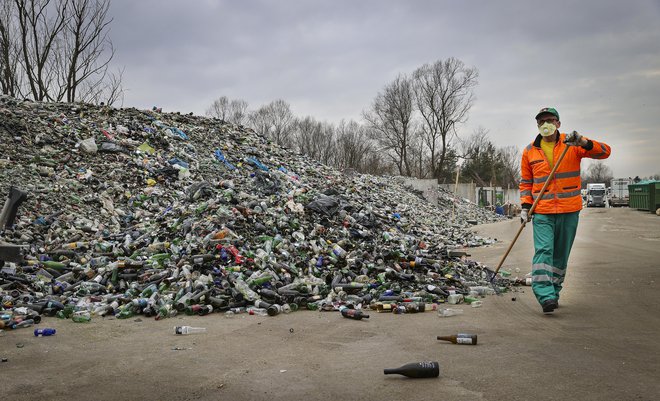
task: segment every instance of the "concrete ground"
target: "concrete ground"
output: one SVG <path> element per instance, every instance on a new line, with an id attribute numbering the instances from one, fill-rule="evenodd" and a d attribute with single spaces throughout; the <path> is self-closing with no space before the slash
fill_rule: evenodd
<path id="1" fill-rule="evenodd" d="M 221 315 L 176 318 L 159 321 L 147 318 L 126 320 L 95 319 L 87 325 L 47 318 L 40 326 L 57 328 L 56 336 L 36 339 L 29 328 L 0 334 L 0 356 L 9 359 L 0 365 L 3 398 L 15 400 L 466 400 L 656 400 L 660 398 L 660 290 L 660 217 L 627 209 L 588 209 L 583 211 L 559 310 L 550 316 L 543 315 L 529 287 L 520 287 L 519 292 L 486 297 L 482 309 L 461 305 L 464 315 L 441 319 L 434 313 L 408 315 L 372 314 L 367 321 L 347 320 L 332 312 L 300 312 L 274 317 L 237 316 L 228 320 Z M 478 227 L 477 232 L 500 239 L 495 246 L 470 250 L 473 258 L 495 267 L 518 227 L 517 219 Z M 382 369 L 422 360 L 440 361 L 441 378 L 416 380 L 383 375 Z M 529 271 L 532 252 L 531 227 L 526 228 L 503 268 L 521 276 Z M 479 334 L 478 346 L 457 345 L 436 341 L 436 336 L 462 332 Z M 206 326 L 207 333 L 184 336 L 173 335 L 173 325 Z"/>

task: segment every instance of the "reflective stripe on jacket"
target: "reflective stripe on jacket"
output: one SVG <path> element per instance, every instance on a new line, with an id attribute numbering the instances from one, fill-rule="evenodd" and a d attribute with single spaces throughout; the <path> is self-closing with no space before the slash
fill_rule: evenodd
<path id="1" fill-rule="evenodd" d="M 585 157 L 597 159 L 607 159 L 612 151 L 606 143 L 589 140 L 585 147 L 571 146 L 557 170 L 554 178 L 548 186 L 544 194 L 539 194 L 551 171 L 548 161 L 540 145 L 542 138 L 539 134 L 534 142 L 527 146 L 523 152 L 521 164 L 520 199 L 522 205 L 531 205 L 537 197 L 541 195 L 541 199 L 535 209 L 534 213 L 547 214 L 568 213 L 578 211 L 582 209 L 580 166 L 581 159 Z M 567 145 L 563 142 L 567 134 L 560 134 L 554 148 L 554 163 L 557 163 L 559 157 Z"/>

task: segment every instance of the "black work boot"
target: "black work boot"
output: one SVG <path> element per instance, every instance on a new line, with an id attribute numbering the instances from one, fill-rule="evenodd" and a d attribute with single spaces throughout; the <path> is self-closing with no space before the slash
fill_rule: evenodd
<path id="1" fill-rule="evenodd" d="M 549 299 L 545 301 L 542 304 L 543 313 L 551 313 L 558 307 L 558 303 L 556 299 Z"/>

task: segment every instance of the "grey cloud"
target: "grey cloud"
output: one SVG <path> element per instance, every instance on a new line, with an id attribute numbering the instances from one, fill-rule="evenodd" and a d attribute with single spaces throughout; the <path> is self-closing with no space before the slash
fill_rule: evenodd
<path id="1" fill-rule="evenodd" d="M 535 127 L 532 116 L 540 106 L 556 105 L 562 114 L 565 129 L 579 129 L 609 143 L 615 149 L 609 164 L 618 176 L 660 173 L 660 168 L 648 163 L 647 153 L 658 154 L 653 128 L 659 125 L 656 109 L 660 91 L 660 8 L 658 1 L 541 2 L 519 1 L 480 2 L 426 1 L 322 1 L 318 0 L 276 1 L 114 1 L 111 8 L 114 18 L 111 36 L 117 50 L 115 65 L 126 67 L 125 84 L 129 88 L 124 105 L 140 107 L 161 106 L 168 110 L 203 112 L 212 100 L 222 95 L 245 99 L 253 108 L 278 98 L 288 101 L 297 115 L 312 115 L 321 120 L 357 119 L 382 87 L 400 73 L 409 73 L 422 64 L 454 56 L 481 71 L 476 101 L 467 124 L 458 133 L 464 137 L 479 125 L 488 128 L 492 139 L 498 144 L 523 146 L 534 137 Z M 636 152 L 628 144 L 639 142 L 647 144 Z"/>

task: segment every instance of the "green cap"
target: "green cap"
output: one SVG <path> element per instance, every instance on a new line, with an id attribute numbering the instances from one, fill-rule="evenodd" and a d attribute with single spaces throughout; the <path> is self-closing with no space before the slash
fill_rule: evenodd
<path id="1" fill-rule="evenodd" d="M 547 113 L 554 115 L 557 119 L 558 120 L 560 120 L 559 114 L 555 108 L 548 107 L 544 107 L 538 112 L 535 118 L 536 119 L 538 119 L 542 114 Z"/>

